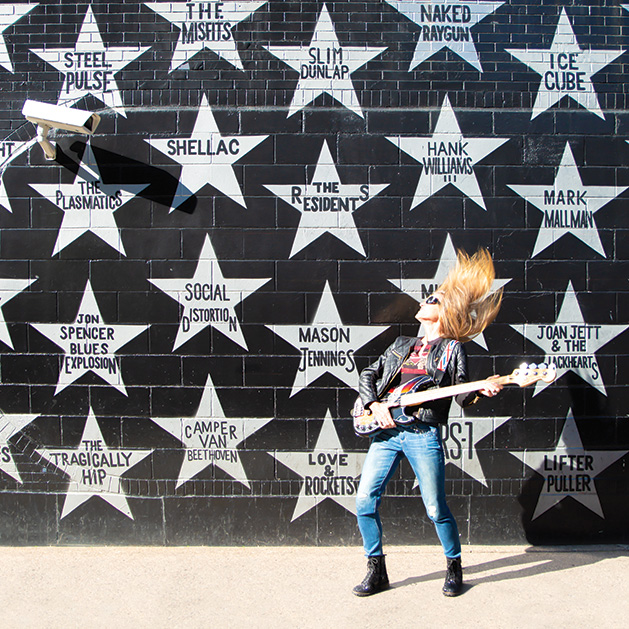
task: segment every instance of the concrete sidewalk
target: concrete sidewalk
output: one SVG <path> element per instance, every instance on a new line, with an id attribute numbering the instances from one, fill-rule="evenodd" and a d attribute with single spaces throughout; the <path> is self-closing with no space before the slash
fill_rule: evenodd
<path id="1" fill-rule="evenodd" d="M 554 548 L 464 546 L 465 593 L 456 598 L 446 598 L 440 593 L 446 566 L 439 546 L 388 547 L 387 565 L 393 589 L 365 599 L 353 596 L 350 589 L 364 577 L 366 563 L 359 548 L 250 547 L 52 547 L 0 548 L 0 625 L 4 629 L 38 627 L 64 628 L 161 627 L 211 628 L 224 627 L 284 628 L 459 627 L 599 628 L 625 626 L 629 621 L 629 546 Z"/>

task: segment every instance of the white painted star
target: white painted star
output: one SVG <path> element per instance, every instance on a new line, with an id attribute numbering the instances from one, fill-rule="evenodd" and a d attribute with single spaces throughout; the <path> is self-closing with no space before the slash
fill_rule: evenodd
<path id="1" fill-rule="evenodd" d="M 443 248 L 438 266 L 435 275 L 430 278 L 413 278 L 389 279 L 389 281 L 420 304 L 429 296 L 434 293 L 445 279 L 451 269 L 456 263 L 457 255 L 450 234 L 448 234 Z M 495 292 L 507 284 L 512 279 L 495 279 L 492 285 L 492 291 Z M 471 340 L 487 350 L 488 349 L 483 332 Z M 424 335 L 421 331 L 423 326 L 420 326 L 419 338 Z"/>
<path id="2" fill-rule="evenodd" d="M 333 421 L 328 410 L 314 449 L 309 452 L 290 452 L 274 451 L 269 453 L 281 463 L 299 475 L 303 481 L 291 520 L 294 521 L 305 513 L 328 499 L 332 500 L 355 515 L 356 514 L 355 497 L 364 460 L 366 456 L 366 452 L 345 452 L 341 444 Z"/>
<path id="3" fill-rule="evenodd" d="M 44 448 L 37 450 L 38 454 L 69 476 L 70 481 L 62 510 L 61 519 L 66 517 L 82 504 L 94 497 L 101 498 L 130 519 L 134 519 L 121 483 L 123 474 L 151 454 L 153 450 L 127 449 L 110 449 L 105 442 L 93 411 L 90 407 L 89 413 L 81 440 L 77 448 Z"/>
<path id="4" fill-rule="evenodd" d="M 603 119 L 605 115 L 601 109 L 591 77 L 608 65 L 625 52 L 624 50 L 598 49 L 582 50 L 578 43 L 565 9 L 562 9 L 550 49 L 532 49 L 528 50 L 506 49 L 507 52 L 542 76 L 531 115 L 531 120 L 551 108 L 564 97 L 569 97 L 595 115 Z"/>
<path id="5" fill-rule="evenodd" d="M 12 3 L 2 3 L 0 6 L 0 34 L 5 31 L 24 16 L 38 6 L 38 4 Z M 0 37 L 0 65 L 10 72 L 14 73 L 14 68 L 6 45 L 6 41 L 4 35 Z"/>
<path id="6" fill-rule="evenodd" d="M 474 43 L 471 30 L 475 25 L 502 6 L 506 2 L 485 2 L 474 0 L 461 0 L 457 2 L 438 0 L 384 0 L 420 27 L 418 42 L 409 69 L 411 71 L 420 64 L 444 48 L 449 49 L 482 73 L 482 69 Z"/>
<path id="7" fill-rule="evenodd" d="M 206 0 L 201 2 L 197 1 L 144 2 L 144 4 L 177 27 L 180 31 L 169 72 L 171 73 L 204 49 L 208 49 L 242 71 L 243 67 L 233 34 L 233 28 L 246 19 L 267 2 L 252 0 L 228 1 Z"/>
<path id="8" fill-rule="evenodd" d="M 246 204 L 240 186 L 233 169 L 233 164 L 266 139 L 269 135 L 243 136 L 235 136 L 221 135 L 205 94 L 204 94 L 192 134 L 188 137 L 153 139 L 145 140 L 152 146 L 182 166 L 177 189 L 172 203 L 171 212 L 182 204 L 205 185 L 209 184 L 244 208 Z"/>
<path id="9" fill-rule="evenodd" d="M 37 137 L 27 141 L 12 141 L 6 140 L 0 141 L 0 205 L 12 214 L 13 210 L 11 203 L 11 199 L 6 189 L 4 181 L 4 174 L 9 165 L 19 156 L 26 151 L 37 142 Z"/>
<path id="10" fill-rule="evenodd" d="M 75 181 L 71 184 L 28 184 L 35 190 L 64 212 L 52 255 L 57 254 L 84 234 L 90 232 L 120 253 L 126 255 L 119 230 L 114 217 L 114 212 L 131 200 L 149 184 L 132 185 L 106 184 L 102 182 L 100 173 L 90 144 L 88 142 Z"/>
<path id="11" fill-rule="evenodd" d="M 119 364 L 115 352 L 148 329 L 150 325 L 130 325 L 105 323 L 99 309 L 91 284 L 88 280 L 76 318 L 72 323 L 30 323 L 33 327 L 55 344 L 64 350 L 64 355 L 60 357 L 59 380 L 55 391 L 55 395 L 90 371 L 126 396 L 127 394 Z"/>
<path id="12" fill-rule="evenodd" d="M 274 194 L 301 212 L 300 224 L 291 250 L 290 257 L 296 254 L 325 233 L 331 234 L 362 255 L 366 256 L 352 213 L 390 185 L 388 184 L 342 184 L 332 157 L 328 142 L 324 141 L 311 184 L 280 184 L 264 186 Z"/>
<path id="13" fill-rule="evenodd" d="M 561 435 L 554 449 L 548 450 L 526 450 L 522 452 L 510 451 L 513 455 L 544 478 L 544 483 L 532 519 L 534 520 L 566 498 L 571 497 L 602 518 L 605 518 L 597 491 L 594 479 L 603 471 L 626 454 L 628 450 L 585 450 L 571 408 L 567 415 Z"/>
<path id="14" fill-rule="evenodd" d="M 359 116 L 365 118 L 351 79 L 353 73 L 387 49 L 386 47 L 347 46 L 340 44 L 325 2 L 319 15 L 313 36 L 309 46 L 264 46 L 269 52 L 299 73 L 299 80 L 289 108 L 288 118 L 303 109 L 323 94 L 327 94 Z"/>
<path id="15" fill-rule="evenodd" d="M 466 416 L 463 413 L 463 409 L 453 402 L 450 409 L 449 419 L 447 425 L 441 427 L 445 460 L 446 464 L 451 464 L 460 469 L 466 474 L 486 487 L 488 486 L 486 475 L 481 463 L 478 444 L 511 418 L 507 416 L 487 417 Z"/>
<path id="16" fill-rule="evenodd" d="M 359 376 L 353 356 L 356 351 L 387 329 L 390 326 L 357 326 L 343 325 L 328 282 L 327 281 L 312 324 L 308 325 L 266 325 L 269 329 L 299 350 L 301 354 L 301 361 L 295 378 L 290 396 L 291 397 L 325 374 L 331 374 L 352 388 L 357 390 Z"/>
<path id="17" fill-rule="evenodd" d="M 595 354 L 601 348 L 625 331 L 629 325 L 615 325 L 591 324 L 585 322 L 571 280 L 567 288 L 556 323 L 520 324 L 511 324 L 511 327 L 545 352 L 544 362 L 555 364 L 558 378 L 571 370 L 604 395 L 607 395 Z M 534 396 L 550 384 L 541 380 L 536 383 Z"/>
<path id="18" fill-rule="evenodd" d="M 391 283 L 414 299 L 414 300 L 421 304 L 427 297 L 434 293 L 447 276 L 456 263 L 457 257 L 456 251 L 450 234 L 448 234 L 442 250 L 437 269 L 433 277 L 425 278 L 416 278 L 388 279 Z M 510 280 L 506 280 L 505 284 Z"/>
<path id="19" fill-rule="evenodd" d="M 179 303 L 183 308 L 180 324 L 173 350 L 178 348 L 207 327 L 211 327 L 219 331 L 244 349 L 248 349 L 234 307 L 272 278 L 225 278 L 222 271 L 208 235 L 206 235 L 204 243 L 193 278 L 165 278 L 148 280 Z"/>
<path id="20" fill-rule="evenodd" d="M 465 138 L 461 131 L 447 95 L 446 94 L 432 137 L 388 137 L 387 139 L 422 165 L 422 170 L 411 207 L 413 209 L 449 184 L 454 186 L 486 211 L 485 203 L 473 167 L 491 153 L 509 140 L 507 139 L 485 138 Z"/>
<path id="21" fill-rule="evenodd" d="M 24 279 L 0 278 L 0 341 L 4 343 L 12 349 L 14 348 L 10 334 L 7 326 L 2 308 L 17 295 L 33 283 L 36 279 Z"/>
<path id="22" fill-rule="evenodd" d="M 532 256 L 532 258 L 568 233 L 573 235 L 602 256 L 606 257 L 596 225 L 594 214 L 600 209 L 627 189 L 627 186 L 584 186 L 569 143 L 567 141 L 554 183 L 549 185 L 507 185 L 515 192 L 540 210 L 544 214 Z"/>
<path id="23" fill-rule="evenodd" d="M 238 445 L 273 419 L 271 418 L 236 418 L 226 417 L 209 374 L 195 417 L 188 418 L 153 418 L 154 422 L 183 443 L 184 447 L 184 455 L 176 486 L 178 488 L 208 467 L 214 465 L 223 470 L 237 481 L 250 488 L 250 484 L 241 461 Z"/>
<path id="24" fill-rule="evenodd" d="M 34 48 L 30 50 L 65 76 L 63 86 L 57 102 L 66 104 L 75 102 L 88 95 L 93 96 L 125 118 L 126 113 L 120 91 L 114 75 L 131 63 L 150 48 L 141 46 L 105 47 L 100 31 L 91 7 L 89 5 L 74 48 Z"/>
<path id="25" fill-rule="evenodd" d="M 0 470 L 1 470 L 22 485 L 23 482 L 13 456 L 10 445 L 11 438 L 36 419 L 40 415 L 34 414 L 0 414 Z"/>

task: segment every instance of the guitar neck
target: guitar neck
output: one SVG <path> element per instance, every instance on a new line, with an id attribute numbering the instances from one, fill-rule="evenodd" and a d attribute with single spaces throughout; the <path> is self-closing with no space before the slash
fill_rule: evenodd
<path id="1" fill-rule="evenodd" d="M 393 402 L 386 402 L 387 406 L 391 407 L 402 406 L 413 406 L 422 404 L 426 402 L 481 390 L 492 384 L 508 384 L 513 381 L 512 376 L 502 376 L 489 380 L 484 380 L 459 384 L 446 387 L 432 389 L 403 395 Z"/>

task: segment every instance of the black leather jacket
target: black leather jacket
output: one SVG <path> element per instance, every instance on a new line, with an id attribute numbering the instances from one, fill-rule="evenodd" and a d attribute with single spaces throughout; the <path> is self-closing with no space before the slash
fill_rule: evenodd
<path id="1" fill-rule="evenodd" d="M 389 389 L 392 382 L 400 371 L 403 364 L 417 341 L 414 337 L 402 337 L 397 338 L 377 360 L 361 372 L 359 380 L 359 393 L 365 407 L 374 402 L 380 400 Z M 443 353 L 450 341 L 446 339 L 440 339 L 431 349 L 427 357 L 426 370 L 436 386 L 447 386 L 468 381 L 467 356 L 462 343 L 456 343 L 453 348 L 452 355 L 444 372 L 438 368 Z M 428 402 L 414 409 L 407 409 L 420 421 L 431 424 L 447 424 L 451 400 L 449 398 Z M 468 406 L 478 399 L 478 393 L 461 394 L 454 399 L 462 406 Z"/>

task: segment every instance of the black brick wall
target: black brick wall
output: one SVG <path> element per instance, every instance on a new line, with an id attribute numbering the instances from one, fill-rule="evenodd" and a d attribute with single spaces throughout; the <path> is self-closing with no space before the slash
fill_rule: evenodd
<path id="1" fill-rule="evenodd" d="M 0 208 L 0 409 L 0 542 L 6 544 L 360 544 L 352 503 L 367 440 L 355 436 L 350 418 L 358 373 L 400 334 L 417 334 L 413 314 L 458 249 L 489 248 L 505 292 L 501 314 L 480 341 L 467 344 L 473 378 L 510 373 L 522 362 L 557 362 L 559 379 L 549 386 L 513 387 L 451 419 L 446 446 L 448 495 L 465 543 L 627 542 L 629 433 L 627 419 L 629 278 L 627 196 L 629 159 L 626 66 L 629 47 L 629 13 L 620 2 L 497 1 L 491 9 L 473 2 L 247 2 L 236 19 L 230 2 L 0 2 L 0 110 L 2 181 Z M 387 543 L 436 543 L 409 466 L 404 462 L 387 490 L 383 513 Z M 53 131 L 58 157 L 47 162 L 21 112 L 26 98 L 91 110 L 103 118 L 93 138 Z M 198 30 L 219 22 L 223 39 L 179 57 L 188 21 L 163 17 L 169 4 L 205 13 Z M 291 65 L 301 56 L 305 72 L 333 46 L 341 63 L 317 65 L 332 76 L 323 86 L 306 83 Z M 301 212 L 295 197 L 357 198 L 353 211 Z M 447 25 L 467 41 L 461 49 L 452 39 L 416 60 L 427 32 L 440 39 Z M 206 154 L 187 167 L 167 142 Z M 429 176 L 436 151 L 442 168 L 462 170 Z M 417 6 L 419 25 L 396 9 Z M 187 331 L 187 316 L 207 319 L 197 330 Z M 535 50 L 545 70 L 523 62 Z M 566 79 L 582 89 L 555 89 L 554 82 Z M 338 343 L 317 343 L 317 335 L 340 335 Z M 291 103 L 311 90 L 314 96 L 292 111 Z M 317 165 L 326 145 L 333 162 Z"/>

